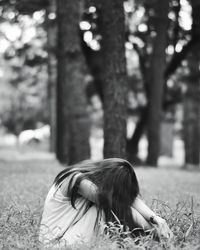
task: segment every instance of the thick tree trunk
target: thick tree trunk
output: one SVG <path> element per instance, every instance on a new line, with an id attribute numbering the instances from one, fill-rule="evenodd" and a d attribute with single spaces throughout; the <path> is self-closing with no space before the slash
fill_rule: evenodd
<path id="1" fill-rule="evenodd" d="M 57 33 L 57 29 L 54 16 L 56 11 L 56 4 L 54 0 L 53 0 L 49 2 L 49 7 L 48 5 L 46 13 L 47 35 L 48 59 L 48 93 L 49 109 L 49 113 L 50 135 L 50 150 L 51 152 L 55 152 L 56 148 L 56 90 L 57 92 L 56 85 L 56 78 L 57 72 L 56 74 L 57 66 L 56 55 Z"/>
<path id="2" fill-rule="evenodd" d="M 103 36 L 102 45 L 103 58 L 104 72 L 104 103 L 104 157 L 126 157 L 126 112 L 127 107 L 126 103 L 127 93 L 126 70 L 125 50 L 124 46 L 125 40 L 124 13 L 123 6 L 123 1 L 119 0 L 102 0 L 102 38 Z"/>
<path id="3" fill-rule="evenodd" d="M 71 164 L 89 157 L 89 120 L 87 111 L 84 78 L 84 61 L 80 46 L 79 25 L 81 11 L 80 9 L 82 1 L 76 0 L 57 0 L 58 42 L 58 52 L 57 50 L 58 59 L 57 94 L 57 143 L 56 154 L 59 161 L 65 163 Z"/>
<path id="4" fill-rule="evenodd" d="M 164 82 L 165 58 L 165 52 L 167 40 L 168 13 L 169 4 L 169 0 L 164 0 L 162 1 L 157 1 L 154 8 L 155 14 L 155 26 L 156 36 L 153 45 L 153 49 L 151 63 L 151 80 L 149 88 L 148 119 L 148 134 L 148 156 L 147 163 L 156 167 L 159 154 L 160 142 L 160 128 L 162 101 Z"/>

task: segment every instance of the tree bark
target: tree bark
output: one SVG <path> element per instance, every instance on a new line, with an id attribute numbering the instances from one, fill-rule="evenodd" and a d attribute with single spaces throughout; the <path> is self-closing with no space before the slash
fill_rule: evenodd
<path id="1" fill-rule="evenodd" d="M 90 156 L 89 151 L 89 122 L 85 92 L 84 75 L 84 59 L 81 52 L 79 30 L 79 23 L 81 15 L 81 7 L 82 1 L 76 0 L 57 0 L 58 41 L 57 54 L 58 58 L 57 95 L 57 139 L 56 156 L 60 162 L 71 164 L 86 159 Z"/>
<path id="2" fill-rule="evenodd" d="M 147 162 L 149 165 L 156 166 L 159 154 L 160 142 L 160 126 L 162 105 L 162 101 L 164 82 L 165 58 L 165 52 L 167 41 L 168 12 L 169 6 L 169 0 L 165 0 L 163 1 L 157 1 L 154 7 L 155 15 L 155 26 L 156 36 L 153 45 L 153 50 L 151 60 L 151 80 L 149 88 L 149 92 L 148 115 L 148 127 L 147 131 L 148 139 L 148 155 Z"/>
<path id="3" fill-rule="evenodd" d="M 104 89 L 103 93 L 104 103 L 103 105 L 104 109 L 104 157 L 126 157 L 126 129 L 127 107 L 126 103 L 127 93 L 126 68 L 125 51 L 124 42 L 125 44 L 125 31 L 124 16 L 123 1 L 119 0 L 102 0 L 102 47 L 104 71 Z"/>
<path id="4" fill-rule="evenodd" d="M 53 0 L 49 2 L 49 6 L 47 7 L 46 14 L 47 39 L 48 59 L 47 57 L 48 63 L 48 91 L 49 113 L 50 135 L 50 152 L 55 152 L 56 148 L 56 90 L 57 92 L 56 83 L 56 77 L 57 73 L 56 71 L 57 67 L 56 54 L 57 34 L 57 30 L 56 23 L 55 19 L 52 19 L 52 14 L 55 14 L 56 10 L 56 2 Z"/>

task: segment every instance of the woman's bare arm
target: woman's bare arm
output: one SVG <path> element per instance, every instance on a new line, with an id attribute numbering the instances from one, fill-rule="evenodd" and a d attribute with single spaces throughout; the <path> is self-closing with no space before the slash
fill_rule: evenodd
<path id="1" fill-rule="evenodd" d="M 98 189 L 96 185 L 91 181 L 86 179 L 82 179 L 84 180 L 81 180 L 78 189 L 78 193 L 85 198 L 97 204 L 98 204 Z M 64 196 L 67 194 L 70 180 L 70 178 L 67 178 L 62 184 L 60 187 L 60 189 Z M 73 178 L 71 185 L 71 187 L 73 187 L 78 177 L 79 177 L 83 174 L 81 173 L 77 173 Z"/>
<path id="2" fill-rule="evenodd" d="M 157 217 L 156 216 L 156 215 L 143 201 L 143 200 L 138 197 L 137 196 L 134 202 L 133 201 L 132 207 L 136 209 L 149 223 L 152 219 L 153 218 Z"/>
<path id="3" fill-rule="evenodd" d="M 136 197 L 136 198 L 132 205 L 145 219 L 153 225 L 154 225 L 157 230 L 157 232 L 159 236 L 163 236 L 169 238 L 173 237 L 173 233 L 172 232 L 168 226 L 165 220 L 165 219 L 162 218 L 154 213 L 139 197 Z"/>
<path id="4" fill-rule="evenodd" d="M 143 229 L 144 230 L 148 230 L 152 229 L 152 225 L 138 212 L 135 208 L 131 207 L 132 216 L 135 223 L 138 227 Z"/>
<path id="5" fill-rule="evenodd" d="M 90 180 L 84 179 L 80 182 L 79 186 L 78 193 L 85 198 L 91 201 L 96 204 L 98 204 L 98 189 L 96 185 L 92 182 Z"/>

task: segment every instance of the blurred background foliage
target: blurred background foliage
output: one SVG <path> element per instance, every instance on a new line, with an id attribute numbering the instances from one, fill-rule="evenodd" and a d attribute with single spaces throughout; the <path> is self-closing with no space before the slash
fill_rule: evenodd
<path id="1" fill-rule="evenodd" d="M 126 0 L 124 4 L 125 26 L 125 53 L 127 65 L 128 99 L 128 123 L 127 156 L 130 160 L 139 164 L 144 158 L 139 150 L 139 144 L 150 126 L 147 115 L 151 106 L 152 96 L 159 95 L 162 100 L 161 134 L 160 135 L 161 145 L 160 153 L 171 156 L 174 138 L 184 142 L 185 148 L 185 155 L 184 164 L 190 164 L 199 165 L 200 137 L 200 110 L 199 106 L 200 92 L 200 73 L 199 69 L 200 53 L 200 2 L 193 0 L 166 0 L 167 19 L 160 9 L 162 4 L 157 0 Z M 34 130 L 42 125 L 49 124 L 55 130 L 55 114 L 56 56 L 57 33 L 56 22 L 56 2 L 48 0 L 0 0 L 0 81 L 0 123 L 8 132 L 19 136 L 22 131 L 30 129 Z M 104 66 L 102 62 L 102 37 L 101 4 L 95 0 L 86 0 L 82 5 L 82 14 L 79 24 L 80 43 L 87 67 L 84 72 L 84 80 L 86 87 L 87 105 L 93 130 L 102 129 L 102 117 Z M 147 139 L 151 145 L 147 162 L 156 165 L 157 159 L 155 151 L 150 151 L 154 146 L 154 140 Z M 164 55 L 166 64 L 162 65 L 157 61 L 156 67 L 152 68 L 153 62 Z M 160 94 L 157 90 L 158 86 L 164 91 Z M 156 111 L 151 108 L 152 118 Z M 158 80 L 158 85 L 151 83 Z M 53 144 L 50 148 L 53 152 Z M 161 52 L 164 47 L 165 53 Z M 55 140 L 55 136 L 50 140 Z"/>

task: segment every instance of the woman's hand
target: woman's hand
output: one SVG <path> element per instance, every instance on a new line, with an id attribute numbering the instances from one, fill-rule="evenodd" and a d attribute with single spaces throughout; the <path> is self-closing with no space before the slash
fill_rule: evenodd
<path id="1" fill-rule="evenodd" d="M 166 222 L 165 219 L 162 218 L 158 216 L 154 216 L 156 217 L 153 217 L 153 222 L 154 220 L 153 224 L 154 224 L 157 231 L 159 237 L 164 237 L 170 239 L 173 237 L 173 234 Z"/>

